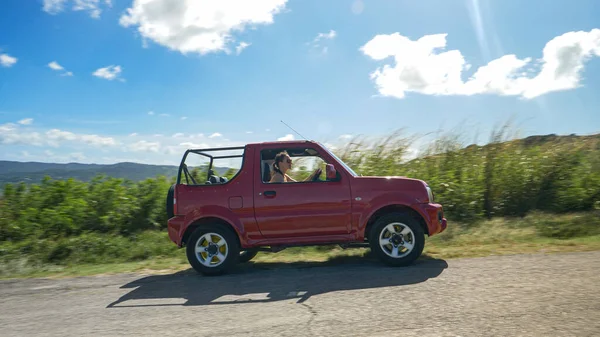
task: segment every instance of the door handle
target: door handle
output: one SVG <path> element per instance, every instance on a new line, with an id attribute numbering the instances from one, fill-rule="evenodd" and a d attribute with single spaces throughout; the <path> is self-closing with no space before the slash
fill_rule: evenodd
<path id="1" fill-rule="evenodd" d="M 275 191 L 265 191 L 264 194 L 264 196 L 269 197 L 273 197 L 277 194 L 276 193 Z"/>

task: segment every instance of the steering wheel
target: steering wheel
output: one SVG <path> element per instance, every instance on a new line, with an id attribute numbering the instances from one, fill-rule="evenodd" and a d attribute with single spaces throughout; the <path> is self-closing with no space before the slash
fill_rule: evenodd
<path id="1" fill-rule="evenodd" d="M 314 182 L 318 181 L 321 174 L 322 174 L 322 171 L 319 167 L 318 172 L 318 173 L 313 176 L 312 181 Z"/>

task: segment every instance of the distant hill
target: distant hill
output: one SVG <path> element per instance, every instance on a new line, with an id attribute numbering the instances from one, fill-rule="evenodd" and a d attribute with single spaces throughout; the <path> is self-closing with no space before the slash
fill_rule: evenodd
<path id="1" fill-rule="evenodd" d="M 536 135 L 500 142 L 502 146 L 515 145 L 526 149 L 529 148 L 538 148 L 543 149 L 565 147 L 571 146 L 572 148 L 583 147 L 592 151 L 600 151 L 600 132 L 599 134 L 585 135 L 574 135 L 576 134 L 564 135 L 551 134 L 543 135 Z M 493 145 L 489 144 L 481 145 L 471 144 L 460 149 L 459 152 L 467 150 L 480 149 L 486 149 Z M 419 159 L 415 159 L 417 162 Z"/>
<path id="2" fill-rule="evenodd" d="M 31 183 L 39 183 L 45 176 L 49 176 L 53 179 L 59 180 L 71 178 L 84 181 L 89 181 L 94 177 L 100 174 L 117 178 L 122 178 L 134 181 L 138 181 L 162 175 L 169 177 L 177 176 L 178 166 L 166 165 L 151 165 L 128 162 L 124 162 L 113 164 L 92 164 L 70 163 L 64 164 L 54 163 L 32 162 L 0 161 L 0 186 L 9 183 L 16 183 L 20 182 Z M 226 172 L 228 168 L 216 167 L 213 169 L 220 174 Z"/>

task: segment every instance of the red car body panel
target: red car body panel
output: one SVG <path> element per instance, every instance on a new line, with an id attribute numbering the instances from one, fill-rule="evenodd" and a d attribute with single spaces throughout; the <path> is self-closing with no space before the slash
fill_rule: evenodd
<path id="1" fill-rule="evenodd" d="M 443 219 L 443 210 L 440 204 L 429 203 L 427 192 L 424 188 L 425 184 L 423 181 L 415 179 L 399 177 L 354 177 L 352 185 L 352 191 L 354 196 L 359 196 L 362 200 L 354 202 L 353 207 L 354 211 L 353 216 L 353 223 L 360 235 L 358 239 L 363 239 L 364 232 L 368 220 L 380 209 L 390 206 L 402 206 L 410 208 L 421 215 L 427 225 L 427 234 L 432 235 L 445 230 L 446 225 L 442 223 L 446 219 Z M 438 218 L 438 212 L 441 213 L 442 219 Z"/>
<path id="2" fill-rule="evenodd" d="M 430 236 L 444 231 L 447 225 L 441 205 L 430 202 L 425 183 L 421 180 L 398 177 L 366 177 L 354 176 L 335 158 L 318 143 L 306 141 L 294 141 L 251 144 L 245 147 L 243 161 L 239 173 L 228 182 L 222 184 L 193 186 L 177 183 L 174 194 L 175 215 L 168 220 L 168 233 L 171 240 L 180 247 L 184 244 L 183 240 L 189 227 L 204 219 L 218 219 L 229 224 L 237 232 L 242 248 L 295 244 L 309 244 L 360 242 L 364 240 L 367 223 L 376 212 L 386 206 L 397 206 L 408 207 L 420 214 Z M 274 184 L 262 182 L 260 150 L 294 146 L 314 148 L 325 161 L 333 163 L 341 179 L 334 181 L 306 182 Z"/>

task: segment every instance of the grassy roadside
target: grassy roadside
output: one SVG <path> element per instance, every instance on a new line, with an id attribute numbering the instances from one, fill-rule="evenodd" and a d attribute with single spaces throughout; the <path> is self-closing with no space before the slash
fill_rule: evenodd
<path id="1" fill-rule="evenodd" d="M 427 239 L 423 258 L 431 257 L 445 259 L 528 253 L 551 253 L 600 250 L 600 215 L 596 212 L 564 215 L 535 213 L 523 218 L 511 219 L 499 218 L 470 225 L 451 223 L 447 231 L 439 235 Z M 66 277 L 131 272 L 160 273 L 169 273 L 190 268 L 185 257 L 185 251 L 172 247 L 163 233 L 147 233 L 133 244 L 119 241 L 104 243 L 103 252 L 108 256 L 92 258 L 74 254 L 62 264 L 46 263 L 30 266 L 22 255 L 4 253 L 0 267 L 0 279 L 38 277 Z M 335 246 L 330 247 L 316 247 L 290 248 L 278 253 L 261 253 L 251 262 L 262 267 L 279 267 L 289 263 L 301 263 L 336 264 L 355 261 L 368 257 L 369 249 L 352 249 L 344 250 Z M 95 240 L 88 239 L 84 242 L 88 245 Z M 99 251 L 88 247 L 88 253 Z M 3 246 L 4 252 L 11 250 Z M 123 255 L 117 256 L 120 251 Z"/>

